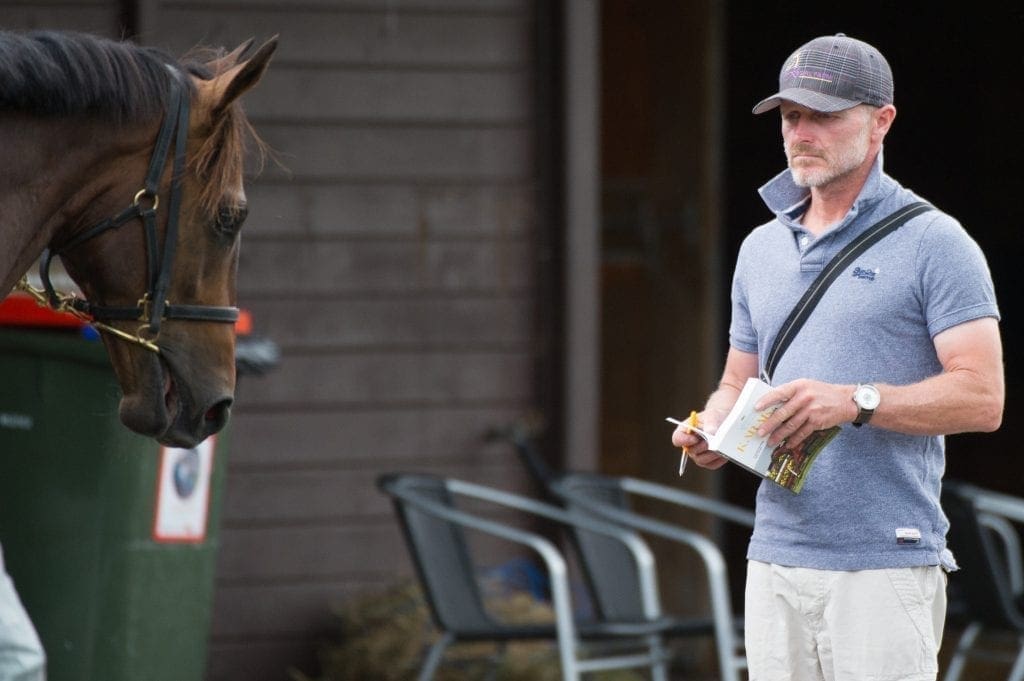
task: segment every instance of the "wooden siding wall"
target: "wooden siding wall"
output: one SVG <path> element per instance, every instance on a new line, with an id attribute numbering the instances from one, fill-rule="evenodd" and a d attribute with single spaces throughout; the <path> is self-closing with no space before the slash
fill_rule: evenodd
<path id="1" fill-rule="evenodd" d="M 280 34 L 280 46 L 263 83 L 244 100 L 251 119 L 287 170 L 272 163 L 247 188 L 251 209 L 245 229 L 239 276 L 240 304 L 253 312 L 257 332 L 273 339 L 284 351 L 279 367 L 265 376 L 241 376 L 231 436 L 208 681 L 278 681 L 290 665 L 312 672 L 316 642 L 334 630 L 331 608 L 363 590 L 378 589 L 412 573 L 390 507 L 373 482 L 382 471 L 420 469 L 522 488 L 522 470 L 507 448 L 483 443 L 487 428 L 506 424 L 530 408 L 533 399 L 534 195 L 530 5 L 524 0 L 257 1 L 143 3 L 139 40 L 181 53 L 196 42 L 226 46 Z"/>
<path id="2" fill-rule="evenodd" d="M 115 38 L 121 33 L 119 24 L 121 3 L 116 0 L 0 0 L 0 28 L 10 30 L 53 29 L 88 31 L 106 37 Z"/>
<path id="3" fill-rule="evenodd" d="M 526 491 L 523 469 L 507 447 L 484 443 L 484 433 L 530 411 L 535 401 L 535 202 L 532 5 L 526 0 L 207 0 L 203 2 L 144 0 L 138 3 L 139 41 L 180 54 L 197 44 L 231 47 L 253 36 L 259 42 L 279 33 L 281 44 L 264 81 L 244 102 L 251 119 L 286 169 L 272 163 L 246 186 L 252 210 L 244 231 L 239 278 L 240 304 L 254 314 L 256 332 L 274 340 L 282 350 L 281 364 L 266 376 L 242 375 L 231 430 L 207 681 L 280 681 L 291 667 L 315 674 L 315 645 L 336 631 L 331 608 L 360 593 L 392 584 L 412 574 L 390 506 L 375 488 L 375 477 L 386 470 L 428 470 Z M 117 37 L 122 2 L 78 0 L 71 2 L 0 2 L 0 24 L 7 28 L 72 28 Z"/>

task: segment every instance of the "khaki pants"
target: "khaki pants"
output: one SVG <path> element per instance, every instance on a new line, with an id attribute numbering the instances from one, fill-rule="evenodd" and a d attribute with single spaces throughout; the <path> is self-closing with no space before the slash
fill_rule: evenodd
<path id="1" fill-rule="evenodd" d="M 940 566 L 856 571 L 833 571 L 785 567 L 749 560 L 746 590 L 745 623 L 745 642 L 751 681 L 935 681 L 937 674 L 937 655 L 942 635 L 946 606 L 945 575 Z"/>

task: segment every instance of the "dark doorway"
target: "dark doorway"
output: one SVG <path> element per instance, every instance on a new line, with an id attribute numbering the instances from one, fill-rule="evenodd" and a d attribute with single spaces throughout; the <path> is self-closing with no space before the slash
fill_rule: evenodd
<path id="1" fill-rule="evenodd" d="M 705 358 L 719 342 L 713 299 L 717 294 L 716 182 L 708 171 L 708 159 L 717 153 L 709 119 L 710 91 L 718 87 L 706 65 L 711 46 L 712 3 L 705 0 L 684 3 L 673 0 L 604 0 L 601 4 L 602 317 L 601 352 L 602 399 L 600 468 L 605 472 L 668 480 L 676 463 L 669 439 L 672 430 L 663 419 L 704 400 L 716 367 Z M 698 484 L 700 475 L 684 482 Z"/>

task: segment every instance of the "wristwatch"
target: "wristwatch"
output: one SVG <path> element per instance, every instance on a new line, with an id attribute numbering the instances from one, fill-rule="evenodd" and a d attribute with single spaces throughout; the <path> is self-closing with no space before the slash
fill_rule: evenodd
<path id="1" fill-rule="evenodd" d="M 869 421 L 880 402 L 880 394 L 878 390 L 874 385 L 868 384 L 858 384 L 852 397 L 859 410 L 857 417 L 852 422 L 855 427 L 859 427 Z"/>

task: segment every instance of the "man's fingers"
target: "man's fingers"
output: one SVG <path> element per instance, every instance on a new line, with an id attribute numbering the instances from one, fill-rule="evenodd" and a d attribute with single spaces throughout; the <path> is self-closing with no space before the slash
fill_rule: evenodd
<path id="1" fill-rule="evenodd" d="M 692 447 L 697 444 L 704 441 L 702 438 L 686 430 L 685 426 L 679 426 L 673 434 L 672 439 L 672 444 L 678 448 L 685 447 Z"/>
<path id="2" fill-rule="evenodd" d="M 729 460 L 711 451 L 705 449 L 702 453 L 691 453 L 690 457 L 697 465 L 707 469 L 718 469 L 725 465 Z"/>

